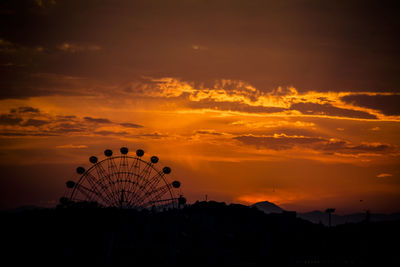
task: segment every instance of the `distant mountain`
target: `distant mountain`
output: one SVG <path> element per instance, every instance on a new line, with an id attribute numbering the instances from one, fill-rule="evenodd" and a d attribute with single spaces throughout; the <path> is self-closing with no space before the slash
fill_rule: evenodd
<path id="1" fill-rule="evenodd" d="M 332 214 L 331 220 L 332 225 L 338 225 L 348 223 L 358 223 L 366 220 L 366 213 L 353 213 L 355 214 L 341 215 Z M 320 211 L 311 211 L 313 212 L 302 213 L 298 213 L 297 216 L 302 219 L 310 221 L 314 223 L 321 223 L 328 226 L 328 214 L 324 212 Z M 378 222 L 387 221 L 400 220 L 400 213 L 386 214 L 378 214 L 371 213 L 369 220 L 372 222 Z"/>
<path id="2" fill-rule="evenodd" d="M 275 204 L 267 201 L 262 201 L 264 202 L 259 202 L 251 205 L 250 207 L 255 207 L 267 214 L 274 213 L 282 213 L 284 210 Z"/>
<path id="3" fill-rule="evenodd" d="M 342 224 L 351 223 L 358 223 L 364 221 L 366 218 L 366 213 L 357 213 L 345 215 L 337 215 L 333 213 L 331 216 L 331 223 L 333 226 Z M 297 217 L 317 224 L 321 223 L 328 226 L 328 214 L 325 212 L 316 210 L 311 212 L 301 213 L 297 213 Z M 250 207 L 256 207 L 260 210 L 267 214 L 274 213 L 282 213 L 286 211 L 275 204 L 267 201 L 263 201 L 250 205 Z M 387 221 L 400 220 L 400 213 L 386 214 L 378 214 L 371 213 L 369 220 L 372 222 L 378 222 Z"/>
<path id="4" fill-rule="evenodd" d="M 313 211 L 304 213 L 298 213 L 297 216 L 298 217 L 302 219 L 310 221 L 316 224 L 321 223 L 325 225 L 328 225 L 328 219 L 329 221 L 328 215 L 327 213 L 317 210 Z M 343 224 L 341 223 L 346 223 L 346 222 L 342 220 L 341 216 L 335 215 L 336 214 L 331 214 L 331 221 L 332 225 Z M 362 220 L 363 219 L 359 220 L 362 221 Z"/>

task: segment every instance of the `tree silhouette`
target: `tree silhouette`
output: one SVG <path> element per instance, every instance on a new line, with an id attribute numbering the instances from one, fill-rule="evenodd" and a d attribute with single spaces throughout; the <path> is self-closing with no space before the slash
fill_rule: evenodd
<path id="1" fill-rule="evenodd" d="M 335 212 L 335 208 L 329 208 L 325 210 L 326 214 L 327 212 L 329 216 L 329 227 L 331 227 L 331 214 Z"/>
<path id="2" fill-rule="evenodd" d="M 367 223 L 371 222 L 370 221 L 371 214 L 370 210 L 366 210 L 366 213 L 365 216 L 366 214 L 365 221 Z"/>

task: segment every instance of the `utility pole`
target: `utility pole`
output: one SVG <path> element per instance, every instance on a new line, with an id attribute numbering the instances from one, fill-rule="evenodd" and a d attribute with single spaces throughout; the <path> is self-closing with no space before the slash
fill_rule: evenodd
<path id="1" fill-rule="evenodd" d="M 335 212 L 335 208 L 329 208 L 325 210 L 326 214 L 327 212 L 329 216 L 329 227 L 331 227 L 331 214 Z"/>

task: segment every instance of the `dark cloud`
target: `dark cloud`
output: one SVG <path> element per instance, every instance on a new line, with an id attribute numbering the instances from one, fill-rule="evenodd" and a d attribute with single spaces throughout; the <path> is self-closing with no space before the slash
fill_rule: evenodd
<path id="1" fill-rule="evenodd" d="M 227 111 L 233 111 L 253 113 L 276 113 L 281 112 L 286 110 L 285 108 L 275 107 L 255 106 L 251 106 L 243 103 L 235 102 L 226 102 L 228 101 L 218 102 L 210 100 L 201 100 L 199 101 L 192 101 L 187 104 L 189 108 L 200 109 L 211 109 Z"/>
<path id="2" fill-rule="evenodd" d="M 350 109 L 346 109 L 335 107 L 327 103 L 323 104 L 311 103 L 296 103 L 291 105 L 290 109 L 299 111 L 303 114 L 312 115 L 325 115 L 332 116 L 347 117 L 354 118 L 373 119 L 377 119 L 376 116 L 363 111 L 354 110 Z"/>
<path id="3" fill-rule="evenodd" d="M 138 136 L 145 137 L 157 138 L 166 137 L 166 135 L 162 135 L 156 132 L 154 133 L 147 133 L 138 135 Z"/>
<path id="4" fill-rule="evenodd" d="M 26 131 L 22 132 L 4 131 L 0 131 L 0 136 L 9 137 L 17 137 L 34 136 L 40 137 L 45 136 L 58 136 L 58 134 L 51 133 L 49 132 L 36 132 Z"/>
<path id="5" fill-rule="evenodd" d="M 57 115 L 56 117 L 59 119 L 74 119 L 77 117 L 74 115 Z"/>
<path id="6" fill-rule="evenodd" d="M 258 147 L 266 148 L 276 150 L 287 150 L 292 148 L 296 146 L 308 146 L 324 142 L 325 140 L 320 138 L 314 137 L 299 137 L 281 136 L 277 137 L 269 136 L 265 137 L 251 136 L 238 136 L 233 138 L 247 145 L 252 145 Z"/>
<path id="7" fill-rule="evenodd" d="M 59 0 L 53 5 L 38 5 L 32 0 L 5 0 L 0 2 L 0 34 L 5 47 L 0 56 L 0 98 L 24 98 L 32 96 L 59 94 L 79 94 L 78 90 L 70 89 L 77 86 L 64 80 L 62 86 L 52 86 L 46 83 L 50 78 L 32 76 L 38 73 L 50 73 L 76 77 L 84 77 L 122 83 L 140 76 L 167 77 L 179 77 L 183 80 L 204 83 L 222 78 L 247 81 L 264 91 L 281 86 L 294 86 L 300 90 L 350 91 L 399 91 L 399 56 L 400 42 L 398 36 L 399 23 L 398 16 L 399 1 L 351 1 L 271 1 L 259 0 L 251 1 L 235 0 L 195 1 L 133 0 L 79 1 Z M 66 53 L 58 48 L 65 43 L 76 44 L 85 47 L 102 47 L 95 53 L 84 49 L 79 53 Z M 83 89 L 80 93 L 86 93 L 87 89 Z M 193 49 L 203 47 L 208 49 Z"/>
<path id="8" fill-rule="evenodd" d="M 121 126 L 128 128 L 143 128 L 144 126 L 132 123 L 120 123 Z"/>
<path id="9" fill-rule="evenodd" d="M 195 134 L 210 135 L 220 136 L 224 134 L 218 132 L 206 130 L 199 130 L 195 132 Z"/>
<path id="10" fill-rule="evenodd" d="M 18 98 L 25 99 L 30 97 L 54 95 L 71 96 L 83 96 L 92 95 L 99 92 L 92 87 L 98 87 L 98 81 L 94 80 L 89 80 L 83 77 L 65 75 L 59 74 L 50 73 L 38 73 L 35 71 L 29 71 L 25 69 L 27 67 L 13 68 L 1 66 L 1 58 L 0 61 L 0 99 L 7 99 Z"/>
<path id="11" fill-rule="evenodd" d="M 165 137 L 167 137 L 167 135 L 160 134 L 156 132 L 154 133 L 146 133 L 142 134 L 132 135 L 132 137 L 140 138 L 144 138 L 159 139 Z"/>
<path id="12" fill-rule="evenodd" d="M 366 94 L 358 95 L 355 94 L 351 95 L 342 96 L 341 100 L 347 103 L 350 103 L 357 106 L 364 107 L 377 110 L 381 112 L 385 115 L 400 115 L 400 95 L 364 95 Z"/>
<path id="13" fill-rule="evenodd" d="M 6 54 L 10 53 L 14 53 L 18 50 L 17 49 L 14 44 L 6 40 L 0 39 L 0 53 L 4 53 Z"/>
<path id="14" fill-rule="evenodd" d="M 104 136 L 125 136 L 129 134 L 128 132 L 122 131 L 108 131 L 104 130 L 102 131 L 95 131 L 94 134 Z"/>
<path id="15" fill-rule="evenodd" d="M 0 114 L 0 125 L 18 125 L 23 119 L 19 117 L 17 117 L 11 114 Z"/>
<path id="16" fill-rule="evenodd" d="M 40 110 L 36 108 L 24 106 L 26 107 L 23 107 L 15 108 L 11 109 L 9 114 L 1 114 L 0 117 L 0 125 L 11 125 L 32 126 L 41 126 L 50 123 L 50 121 L 46 120 L 31 118 L 29 118 L 29 116 L 36 115 L 40 114 Z M 23 122 L 24 118 L 28 117 L 25 122 Z"/>
<path id="17" fill-rule="evenodd" d="M 44 125 L 49 123 L 51 122 L 46 120 L 34 119 L 31 118 L 29 119 L 21 125 L 24 126 L 34 126 L 36 127 Z"/>
<path id="18" fill-rule="evenodd" d="M 40 113 L 40 110 L 37 108 L 35 108 L 26 106 L 24 107 L 20 107 L 16 109 L 12 109 L 11 108 L 10 113 Z"/>
<path id="19" fill-rule="evenodd" d="M 328 141 L 328 140 L 321 145 L 315 147 L 316 149 L 325 151 L 333 153 L 336 152 L 353 154 L 362 153 L 381 153 L 386 152 L 392 149 L 393 149 L 393 147 L 389 145 L 385 144 L 376 144 L 372 143 L 368 144 L 368 143 L 364 144 L 356 145 L 340 140 Z"/>
<path id="20" fill-rule="evenodd" d="M 375 152 L 380 152 L 387 151 L 391 146 L 384 144 L 360 144 L 362 145 L 348 146 L 347 149 L 354 150 L 363 151 L 368 152 L 366 151 Z"/>
<path id="21" fill-rule="evenodd" d="M 344 117 L 354 118 L 371 119 L 377 119 L 376 116 L 367 112 L 355 110 L 336 107 L 329 103 L 320 104 L 316 103 L 308 103 L 304 102 L 292 104 L 289 109 L 278 107 L 254 106 L 242 103 L 236 102 L 231 102 L 225 101 L 219 102 L 208 99 L 207 100 L 191 101 L 185 105 L 189 107 L 195 109 L 211 109 L 227 111 L 234 111 L 252 113 L 277 113 L 289 110 L 295 110 L 299 111 L 303 114 L 310 115 L 322 115 Z"/>
<path id="22" fill-rule="evenodd" d="M 31 107 L 19 107 L 11 110 L 11 113 L 7 114 L 0 114 L 0 125 L 20 126 L 19 129 L 15 129 L 11 131 L 5 127 L 0 130 L 1 136 L 55 136 L 72 134 L 73 135 L 90 135 L 94 134 L 98 135 L 107 136 L 115 135 L 122 136 L 129 135 L 129 133 L 125 131 L 119 131 L 97 130 L 105 124 L 110 125 L 118 125 L 127 128 L 144 128 L 140 125 L 131 123 L 115 123 L 106 118 L 96 118 L 88 116 L 81 118 L 71 115 L 59 115 L 51 116 L 48 114 L 41 114 L 40 118 L 38 115 L 39 110 Z M 147 134 L 147 136 L 160 137 L 157 133 L 153 134 Z M 31 129 L 32 126 L 37 127 L 36 131 Z M 145 134 L 141 136 L 146 136 Z"/>
<path id="23" fill-rule="evenodd" d="M 385 144 L 365 143 L 357 145 L 341 140 L 334 140 L 318 137 L 289 136 L 285 135 L 271 136 L 260 136 L 245 135 L 232 138 L 246 145 L 256 146 L 258 148 L 265 148 L 279 151 L 282 150 L 288 150 L 296 147 L 300 147 L 323 152 L 328 154 L 339 153 L 355 154 L 364 153 L 384 153 L 393 150 L 395 147 Z"/>
<path id="24" fill-rule="evenodd" d="M 102 123 L 107 124 L 112 123 L 109 119 L 103 118 L 96 118 L 88 117 L 84 117 L 84 120 L 88 122 L 95 123 Z"/>
<path id="25" fill-rule="evenodd" d="M 73 115 L 57 115 L 55 118 L 56 121 L 59 122 L 66 122 L 75 121 L 75 120 L 77 117 Z"/>
<path id="26" fill-rule="evenodd" d="M 88 130 L 85 125 L 79 122 L 65 122 L 63 123 L 59 123 L 55 125 L 50 127 L 50 131 L 53 133 L 58 134 L 79 133 L 84 133 L 88 131 Z"/>

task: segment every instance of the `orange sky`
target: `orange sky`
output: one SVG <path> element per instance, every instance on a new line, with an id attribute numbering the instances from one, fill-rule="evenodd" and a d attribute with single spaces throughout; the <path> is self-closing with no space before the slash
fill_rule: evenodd
<path id="1" fill-rule="evenodd" d="M 399 212 L 400 195 L 399 148 L 400 120 L 398 70 L 398 42 L 391 32 L 400 25 L 392 19 L 391 6 L 381 7 L 368 1 L 362 8 L 352 1 L 325 6 L 315 1 L 274 3 L 267 1 L 255 1 L 249 4 L 245 1 L 172 1 L 169 6 L 157 1 L 106 1 L 105 2 L 43 1 L 22 1 L 20 5 L 7 0 L 1 7 L 3 20 L 0 41 L 1 82 L 0 119 L 1 209 L 23 205 L 53 205 L 64 192 L 65 181 L 71 179 L 76 166 L 88 163 L 89 155 L 102 156 L 104 149 L 126 146 L 133 151 L 143 147 L 147 156 L 156 155 L 173 170 L 172 176 L 182 182 L 182 189 L 189 202 L 203 199 L 207 193 L 209 199 L 247 204 L 267 200 L 291 210 L 305 211 L 335 207 L 338 213 L 361 212 L 368 208 L 373 212 Z M 371 22 L 370 15 L 377 8 L 382 11 Z M 372 32 L 381 39 L 371 37 Z"/>

